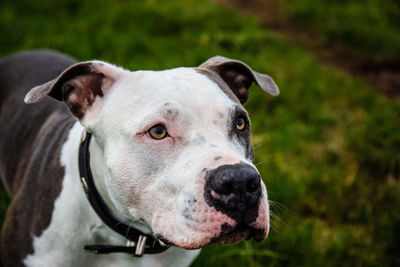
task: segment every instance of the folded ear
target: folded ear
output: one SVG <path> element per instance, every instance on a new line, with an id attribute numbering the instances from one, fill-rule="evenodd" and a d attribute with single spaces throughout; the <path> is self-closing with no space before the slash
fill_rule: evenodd
<path id="1" fill-rule="evenodd" d="M 232 91 L 243 105 L 248 99 L 248 91 L 253 81 L 263 90 L 271 95 L 275 96 L 279 94 L 279 90 L 273 79 L 267 75 L 263 74 L 257 72 L 252 70 L 249 66 L 242 62 L 237 60 L 234 60 L 220 56 L 216 56 L 209 59 L 198 67 L 208 69 L 218 74 L 228 85 Z"/>
<path id="2" fill-rule="evenodd" d="M 25 97 L 24 101 L 29 104 L 37 103 L 38 102 L 48 95 L 60 101 L 64 101 L 73 115 L 80 119 L 84 117 L 89 109 L 95 105 L 96 101 L 100 99 L 105 95 L 115 82 L 122 75 L 123 70 L 110 64 L 99 61 L 89 61 L 87 62 L 78 63 L 70 67 L 62 73 L 55 79 L 44 84 L 35 87 L 30 90 Z"/>

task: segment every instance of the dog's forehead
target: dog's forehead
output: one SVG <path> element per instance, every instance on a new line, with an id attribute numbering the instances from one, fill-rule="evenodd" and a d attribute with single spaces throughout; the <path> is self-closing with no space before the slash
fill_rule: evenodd
<path id="1" fill-rule="evenodd" d="M 198 72 L 192 68 L 175 68 L 177 69 L 172 69 L 160 71 L 142 71 L 138 73 L 145 88 L 151 88 L 153 92 L 157 92 L 162 93 L 166 98 L 171 96 L 176 99 L 183 99 L 188 100 L 192 99 L 196 102 L 202 102 L 198 100 L 205 100 L 209 103 L 211 98 L 218 102 L 227 103 L 231 103 L 231 101 L 226 102 L 227 98 L 226 95 L 217 84 L 206 76 Z M 136 73 L 132 73 L 132 79 L 136 79 Z"/>
<path id="2" fill-rule="evenodd" d="M 117 85 L 113 96 L 120 104 L 127 103 L 128 107 L 125 108 L 139 109 L 145 112 L 145 110 L 152 110 L 167 109 L 167 106 L 183 108 L 189 110 L 199 110 L 203 113 L 218 112 L 226 112 L 233 109 L 237 104 L 232 101 L 217 84 L 206 76 L 198 72 L 192 68 L 177 68 L 173 69 L 160 71 L 137 71 L 128 73 Z"/>

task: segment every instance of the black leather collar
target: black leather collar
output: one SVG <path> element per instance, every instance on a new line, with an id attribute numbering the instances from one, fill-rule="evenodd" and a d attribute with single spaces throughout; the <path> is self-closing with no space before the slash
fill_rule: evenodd
<path id="1" fill-rule="evenodd" d="M 160 253 L 169 248 L 169 247 L 159 240 L 154 238 L 152 235 L 145 234 L 137 229 L 125 224 L 117 219 L 111 214 L 110 210 L 106 205 L 96 188 L 93 179 L 92 173 L 90 167 L 90 157 L 89 148 L 91 136 L 91 133 L 85 132 L 84 140 L 81 142 L 79 150 L 79 165 L 80 177 L 82 184 L 82 186 L 91 205 L 97 214 L 107 226 L 127 239 L 127 246 L 100 245 L 86 245 L 83 249 L 98 254 L 105 254 L 118 252 L 129 253 L 136 257 L 140 257 L 144 254 L 151 254 Z"/>

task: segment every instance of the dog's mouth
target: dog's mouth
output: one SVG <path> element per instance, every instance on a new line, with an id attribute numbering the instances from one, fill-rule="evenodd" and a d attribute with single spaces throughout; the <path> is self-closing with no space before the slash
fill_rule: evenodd
<path id="1" fill-rule="evenodd" d="M 192 242 L 194 243 L 188 242 L 182 243 L 174 242 L 168 239 L 161 235 L 157 235 L 157 239 L 158 239 L 164 243 L 169 246 L 174 246 L 179 247 L 190 250 L 195 249 L 199 249 L 213 243 L 220 243 L 225 245 L 239 242 L 243 240 L 249 240 L 252 238 L 257 241 L 261 241 L 265 239 L 266 234 L 264 229 L 256 229 L 252 227 L 243 224 L 239 224 L 233 227 L 228 224 L 222 224 L 221 227 L 221 231 L 219 235 L 215 237 L 210 240 L 201 242 Z"/>

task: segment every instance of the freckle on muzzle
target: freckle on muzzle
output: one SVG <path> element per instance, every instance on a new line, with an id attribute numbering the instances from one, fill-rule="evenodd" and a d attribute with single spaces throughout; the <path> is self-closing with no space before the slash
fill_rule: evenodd
<path id="1" fill-rule="evenodd" d="M 210 206 L 236 220 L 237 224 L 243 226 L 247 226 L 256 220 L 258 216 L 258 209 L 262 191 L 261 186 L 261 180 L 257 171 L 250 165 L 243 163 L 237 163 L 239 164 L 225 165 L 220 166 L 216 169 L 207 171 L 205 178 L 206 183 L 204 190 L 204 196 L 206 203 Z"/>

